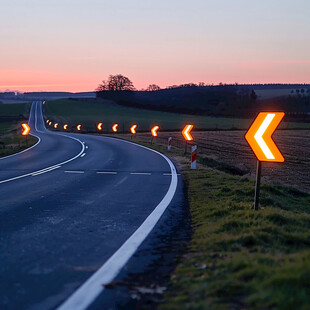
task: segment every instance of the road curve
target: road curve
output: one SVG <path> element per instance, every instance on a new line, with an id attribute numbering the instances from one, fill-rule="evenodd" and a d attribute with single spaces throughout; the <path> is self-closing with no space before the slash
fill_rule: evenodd
<path id="1" fill-rule="evenodd" d="M 33 102 L 29 122 L 32 134 L 39 138 L 37 145 L 26 151 L 0 160 L 0 297 L 0 309 L 86 309 L 102 292 L 102 284 L 113 279 L 147 236 L 170 203 L 176 191 L 178 182 L 176 172 L 172 163 L 161 154 L 125 141 L 108 137 L 51 132 L 45 128 L 41 102 Z"/>

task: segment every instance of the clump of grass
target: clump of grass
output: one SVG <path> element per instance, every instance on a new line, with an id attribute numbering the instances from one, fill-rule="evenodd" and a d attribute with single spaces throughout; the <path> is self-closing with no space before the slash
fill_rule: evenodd
<path id="1" fill-rule="evenodd" d="M 293 189 L 266 184 L 262 184 L 261 195 L 261 209 L 257 211 L 252 210 L 254 191 L 254 181 L 239 176 L 227 174 L 214 169 L 202 169 L 195 171 L 186 169 L 182 171 L 186 181 L 193 224 L 193 236 L 187 252 L 171 278 L 171 287 L 165 297 L 165 301 L 159 308 L 164 309 L 304 309 L 309 309 L 310 303 L 310 195 Z"/>
<path id="2" fill-rule="evenodd" d="M 0 122 L 0 128 L 2 129 L 0 137 L 0 157 L 8 156 L 21 151 L 33 145 L 37 142 L 37 138 L 34 137 L 29 135 L 28 137 L 22 136 L 19 132 L 18 134 L 18 129 L 21 125 L 14 123 L 16 122 L 9 122 L 2 124 Z"/>

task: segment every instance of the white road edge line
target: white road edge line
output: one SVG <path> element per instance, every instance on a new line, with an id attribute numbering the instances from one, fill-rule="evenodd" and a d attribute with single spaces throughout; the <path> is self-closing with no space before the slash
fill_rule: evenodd
<path id="1" fill-rule="evenodd" d="M 83 157 L 87 154 L 85 153 L 84 153 L 80 156 Z"/>
<path id="2" fill-rule="evenodd" d="M 119 273 L 149 234 L 153 229 L 171 202 L 177 189 L 178 179 L 175 166 L 168 157 L 156 151 L 129 141 L 121 140 L 127 143 L 132 144 L 156 153 L 163 157 L 169 164 L 171 172 L 171 182 L 168 191 L 162 200 L 145 220 L 142 224 L 112 256 L 80 287 L 61 305 L 56 310 L 85 310 L 91 305 L 104 289 L 103 285 L 112 281 Z"/>
<path id="3" fill-rule="evenodd" d="M 171 176 L 173 174 L 169 173 L 163 173 L 164 176 Z M 176 174 L 178 176 L 182 174 Z"/>
<path id="4" fill-rule="evenodd" d="M 56 169 L 60 168 L 62 166 L 58 166 L 48 169 L 46 169 L 40 172 L 34 173 L 33 172 L 32 176 L 35 176 L 49 172 Z"/>
<path id="5" fill-rule="evenodd" d="M 44 172 L 48 170 L 56 168 L 60 168 L 62 166 L 56 165 L 50 168 L 47 168 L 34 172 L 34 174 Z"/>
<path id="6" fill-rule="evenodd" d="M 85 150 L 85 145 L 78 139 L 74 137 L 69 136 L 62 134 L 56 134 L 62 136 L 78 141 L 82 146 L 82 150 L 75 156 L 65 161 L 49 167 L 35 171 L 22 175 L 4 180 L 2 180 L 1 179 L 0 184 L 8 182 L 22 178 L 33 175 L 34 174 L 46 169 L 52 168 L 66 164 L 74 160 L 80 156 Z M 40 110 L 43 121 L 44 127 L 46 131 L 44 120 L 42 112 L 42 104 Z"/>

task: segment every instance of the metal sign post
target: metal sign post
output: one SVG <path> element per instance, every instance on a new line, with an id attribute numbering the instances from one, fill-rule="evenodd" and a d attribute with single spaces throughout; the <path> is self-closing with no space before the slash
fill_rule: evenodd
<path id="1" fill-rule="evenodd" d="M 274 132 L 282 120 L 285 114 L 282 112 L 260 112 L 246 133 L 245 138 L 255 155 L 257 159 L 257 166 L 256 181 L 254 203 L 253 209 L 258 211 L 259 207 L 259 202 L 261 179 L 262 162 L 284 162 L 284 157 L 275 143 L 272 138 Z"/>
<path id="2" fill-rule="evenodd" d="M 262 162 L 258 160 L 257 163 L 256 181 L 255 189 L 254 206 L 254 210 L 258 210 L 259 208 L 259 200 L 260 192 L 261 178 Z"/>

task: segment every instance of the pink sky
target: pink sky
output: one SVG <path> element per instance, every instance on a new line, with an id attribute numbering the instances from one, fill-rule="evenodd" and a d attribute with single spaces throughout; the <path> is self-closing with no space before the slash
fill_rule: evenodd
<path id="1" fill-rule="evenodd" d="M 137 89 L 146 88 L 151 82 L 163 87 L 175 84 L 204 82 L 208 84 L 229 83 L 310 83 L 310 43 L 308 34 L 310 27 L 310 20 L 307 13 L 310 9 L 309 1 L 301 0 L 298 6 L 293 1 L 285 0 L 254 0 L 249 3 L 241 0 L 223 0 L 219 1 L 197 0 L 144 1 L 134 0 L 129 2 L 100 0 L 61 0 L 3 0 L 0 33 L 1 44 L 0 55 L 0 91 L 10 90 L 31 91 L 93 91 L 103 79 L 107 78 L 109 74 L 122 74 L 129 77 Z"/>

